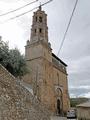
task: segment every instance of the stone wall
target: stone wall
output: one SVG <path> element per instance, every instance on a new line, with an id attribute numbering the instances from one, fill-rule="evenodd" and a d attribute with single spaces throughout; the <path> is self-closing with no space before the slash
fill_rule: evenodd
<path id="1" fill-rule="evenodd" d="M 40 103 L 39 102 L 31 92 L 30 94 L 30 92 L 24 85 L 23 86 L 19 80 L 18 80 L 8 72 L 5 68 L 0 65 L 0 120 L 48 120 L 50 119 L 49 116 L 50 115 L 48 110 L 45 107 L 45 106 Z"/>

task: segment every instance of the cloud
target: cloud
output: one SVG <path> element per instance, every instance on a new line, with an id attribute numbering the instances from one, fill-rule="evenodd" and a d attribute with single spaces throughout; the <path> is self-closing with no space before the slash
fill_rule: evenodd
<path id="1" fill-rule="evenodd" d="M 21 52 L 23 48 L 24 50 L 24 45 L 22 49 L 22 46 L 19 46 L 22 44 L 20 43 L 25 44 L 25 41 L 23 41 L 23 37 L 22 34 L 24 34 L 22 29 L 19 27 L 18 27 L 16 22 L 12 21 L 12 24 L 11 22 L 7 24 L 5 24 L 2 26 L 0 26 L 1 31 L 0 29 L 0 35 L 4 36 L 1 38 L 5 41 L 9 41 L 9 44 L 10 48 L 19 47 L 20 47 L 20 50 Z M 18 37 L 18 41 L 17 39 Z M 8 32 L 7 33 L 7 31 L 8 31 Z M 11 40 L 11 41 L 10 42 L 10 40 Z M 17 45 L 17 43 L 18 43 L 18 44 Z"/>
<path id="2" fill-rule="evenodd" d="M 20 50 L 23 54 L 24 52 L 25 47 L 24 49 L 24 47 L 26 43 L 26 42 L 30 37 L 30 32 L 31 24 L 30 26 L 32 19 L 32 13 L 34 12 L 30 13 L 29 13 L 23 16 L 19 17 L 18 18 L 7 21 L 7 20 L 16 16 L 30 10 L 31 9 L 35 6 L 35 4 L 30 6 L 29 6 L 24 9 L 22 9 L 18 11 L 12 13 L 2 17 L 0 17 L 1 18 L 0 21 L 1 25 L 0 23 L 0 34 L 3 38 L 4 41 L 9 41 L 10 48 L 15 47 L 17 46 Z M 1 6 L 0 8 L 2 11 L 0 13 L 1 14 L 5 13 L 12 10 L 16 9 L 26 4 L 28 3 L 24 1 L 22 1 L 15 2 L 15 0 L 14 0 L 11 2 L 10 0 L 8 4 L 8 1 L 8 0 L 7 1 L 7 2 L 5 1 L 0 1 Z"/>
<path id="3" fill-rule="evenodd" d="M 70 96 L 71 97 L 85 97 L 90 98 L 90 86 L 88 85 L 83 85 L 85 86 L 82 85 L 80 86 L 74 86 L 73 88 L 73 86 L 69 88 Z"/>
<path id="4" fill-rule="evenodd" d="M 70 65 L 68 69 L 68 73 L 69 73 L 68 77 L 69 87 L 71 86 L 75 86 L 80 89 L 79 94 L 81 90 L 80 87 L 81 85 L 86 87 L 86 86 L 90 84 L 90 63 L 89 65 L 90 60 L 90 56 L 86 56 L 86 57 L 81 58 L 77 60 L 71 61 L 73 62 L 69 63 Z M 89 88 L 88 91 L 90 90 Z"/>
<path id="5" fill-rule="evenodd" d="M 12 3 L 20 1 L 21 0 L 0 0 L 6 3 Z"/>
<path id="6" fill-rule="evenodd" d="M 90 92 L 86 92 L 88 93 L 82 94 L 82 96 L 90 98 Z"/>
<path id="7" fill-rule="evenodd" d="M 69 66 L 70 68 L 68 70 L 70 74 L 75 73 L 85 72 L 89 72 L 90 66 L 90 64 L 88 64 L 90 60 L 90 56 L 83 56 L 85 57 L 77 58 L 77 60 L 68 61 Z"/>

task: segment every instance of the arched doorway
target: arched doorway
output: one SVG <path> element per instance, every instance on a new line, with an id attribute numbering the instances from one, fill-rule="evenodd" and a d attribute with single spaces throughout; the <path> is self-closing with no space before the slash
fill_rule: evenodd
<path id="1" fill-rule="evenodd" d="M 61 114 L 60 105 L 60 101 L 61 100 L 57 99 L 57 114 L 61 115 L 59 114 Z"/>
<path id="2" fill-rule="evenodd" d="M 59 88 L 57 88 L 56 91 L 56 113 L 57 115 L 61 115 L 62 117 L 63 113 L 63 105 L 62 94 L 62 90 Z"/>

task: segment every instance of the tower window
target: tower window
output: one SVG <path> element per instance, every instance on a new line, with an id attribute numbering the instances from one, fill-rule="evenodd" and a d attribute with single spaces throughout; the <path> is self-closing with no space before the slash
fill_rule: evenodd
<path id="1" fill-rule="evenodd" d="M 40 15 L 39 20 L 39 22 L 42 22 L 42 17 Z"/>
<path id="2" fill-rule="evenodd" d="M 36 34 L 36 30 L 35 28 L 35 32 Z"/>
<path id="3" fill-rule="evenodd" d="M 36 23 L 37 21 L 37 16 L 36 18 Z"/>
<path id="4" fill-rule="evenodd" d="M 42 33 L 42 29 L 40 27 L 39 32 Z"/>

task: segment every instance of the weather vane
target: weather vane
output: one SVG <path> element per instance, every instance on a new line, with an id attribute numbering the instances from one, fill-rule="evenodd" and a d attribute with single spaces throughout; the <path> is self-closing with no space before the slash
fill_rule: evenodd
<path id="1" fill-rule="evenodd" d="M 41 3 L 40 1 L 39 10 L 41 10 Z"/>

